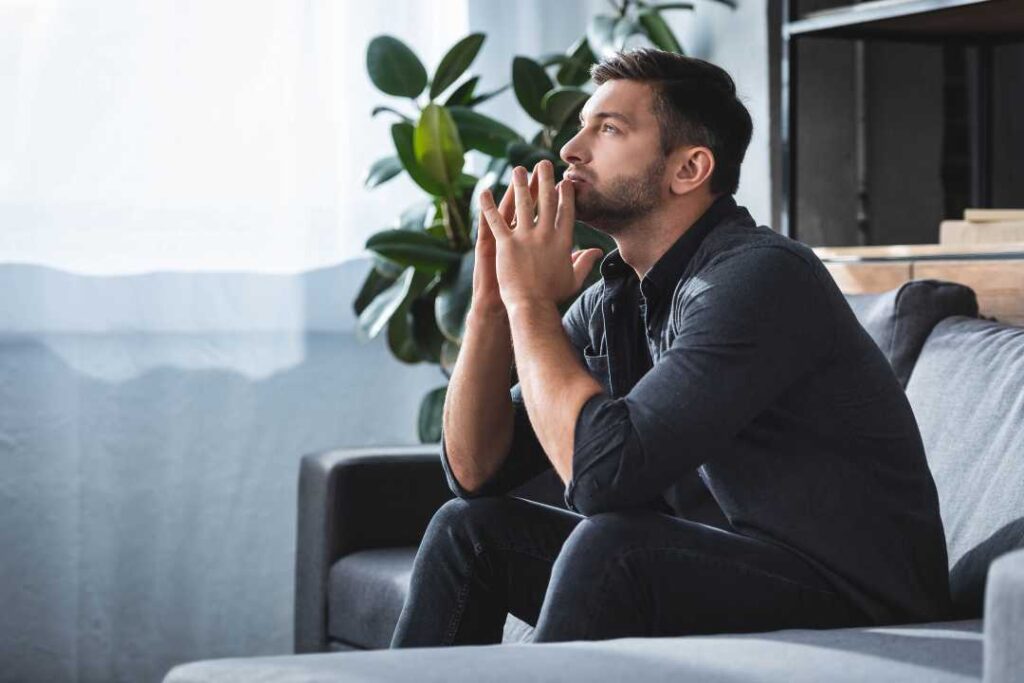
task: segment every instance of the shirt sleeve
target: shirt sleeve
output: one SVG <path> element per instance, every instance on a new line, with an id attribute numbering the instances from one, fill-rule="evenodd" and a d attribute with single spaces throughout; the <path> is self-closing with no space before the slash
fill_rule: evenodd
<path id="1" fill-rule="evenodd" d="M 700 275 L 691 296 L 681 297 L 672 314 L 677 335 L 655 364 L 625 396 L 614 399 L 603 393 L 588 399 L 577 418 L 574 440 L 573 475 L 564 493 L 567 507 L 587 516 L 601 512 L 642 506 L 681 477 L 725 451 L 737 433 L 797 381 L 833 352 L 835 329 L 826 294 L 811 264 L 795 253 L 781 247 L 751 247 L 715 265 Z"/>
<path id="2" fill-rule="evenodd" d="M 509 451 L 498 471 L 476 491 L 470 493 L 460 485 L 452 472 L 446 449 L 443 425 L 441 433 L 441 460 L 448 486 L 457 497 L 464 498 L 500 495 L 518 487 L 552 466 L 538 439 L 529 419 L 519 381 L 510 388 L 510 397 L 514 410 L 512 443 Z M 577 353 L 581 366 L 585 367 L 583 356 L 584 350 L 589 342 L 589 327 L 584 298 L 590 299 L 594 287 L 601 285 L 600 281 L 585 291 L 577 298 L 562 317 L 563 328 Z"/>

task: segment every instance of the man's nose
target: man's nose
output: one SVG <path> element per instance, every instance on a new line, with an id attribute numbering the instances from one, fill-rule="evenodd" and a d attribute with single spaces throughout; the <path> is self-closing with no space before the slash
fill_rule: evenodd
<path id="1" fill-rule="evenodd" d="M 564 144 L 559 152 L 560 158 L 566 163 L 570 165 L 580 165 L 587 162 L 589 157 L 582 142 L 580 134 L 578 134 Z"/>

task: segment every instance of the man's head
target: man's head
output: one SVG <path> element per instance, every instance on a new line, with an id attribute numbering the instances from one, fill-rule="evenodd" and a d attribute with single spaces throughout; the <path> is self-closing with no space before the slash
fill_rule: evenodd
<path id="1" fill-rule="evenodd" d="M 580 132 L 561 148 L 560 156 L 569 166 L 566 176 L 574 181 L 578 218 L 613 233 L 669 202 L 685 201 L 704 202 L 723 193 L 732 194 L 737 190 L 741 164 L 752 133 L 752 121 L 746 108 L 737 98 L 733 80 L 724 70 L 706 61 L 659 50 L 639 49 L 616 54 L 591 67 L 591 78 L 598 87 L 582 109 Z"/>

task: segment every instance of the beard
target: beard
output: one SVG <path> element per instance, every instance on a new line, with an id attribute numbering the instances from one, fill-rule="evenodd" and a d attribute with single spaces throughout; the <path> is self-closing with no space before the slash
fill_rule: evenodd
<path id="1" fill-rule="evenodd" d="M 645 169 L 631 176 L 614 178 L 606 189 L 599 189 L 596 184 L 588 183 L 586 189 L 581 193 L 577 192 L 575 203 L 576 218 L 581 221 L 610 234 L 620 232 L 653 210 L 659 204 L 660 188 L 666 165 L 666 160 L 663 156 L 656 159 Z"/>

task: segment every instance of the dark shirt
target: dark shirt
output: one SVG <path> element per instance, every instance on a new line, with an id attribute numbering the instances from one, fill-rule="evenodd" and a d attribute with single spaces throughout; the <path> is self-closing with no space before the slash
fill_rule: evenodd
<path id="1" fill-rule="evenodd" d="M 696 472 L 725 517 L 729 530 L 783 546 L 805 558 L 879 624 L 946 619 L 950 613 L 947 556 L 937 494 L 911 407 L 887 359 L 857 320 L 845 298 L 811 248 L 757 224 L 730 195 L 723 195 L 678 239 L 641 280 L 613 249 L 600 263 L 601 279 L 579 296 L 563 317 L 563 326 L 582 363 L 605 389 L 585 402 L 575 425 L 572 477 L 565 490 L 566 507 L 586 516 L 641 506 L 667 511 L 666 495 Z M 504 493 L 551 466 L 531 426 L 518 383 L 510 389 L 515 413 L 513 445 L 500 470 L 474 496 Z M 450 487 L 458 496 L 469 497 L 452 475 L 442 436 L 442 461 Z"/>

